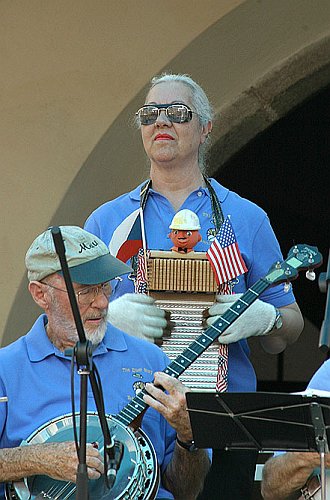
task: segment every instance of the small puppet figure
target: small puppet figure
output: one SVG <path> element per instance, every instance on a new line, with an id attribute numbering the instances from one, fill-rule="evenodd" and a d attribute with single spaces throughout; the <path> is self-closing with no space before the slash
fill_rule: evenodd
<path id="1" fill-rule="evenodd" d="M 177 212 L 173 218 L 169 227 L 171 231 L 168 236 L 172 241 L 174 245 L 170 250 L 180 253 L 188 253 L 192 251 L 194 247 L 202 238 L 198 230 L 201 228 L 198 216 L 193 211 L 186 209 L 184 209 Z"/>

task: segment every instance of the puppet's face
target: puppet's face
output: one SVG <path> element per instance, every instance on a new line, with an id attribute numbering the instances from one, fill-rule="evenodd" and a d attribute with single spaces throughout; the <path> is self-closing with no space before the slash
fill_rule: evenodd
<path id="1" fill-rule="evenodd" d="M 169 236 L 173 243 L 176 247 L 192 249 L 201 239 L 201 235 L 200 235 L 198 230 L 182 230 L 174 229 L 170 232 Z"/>

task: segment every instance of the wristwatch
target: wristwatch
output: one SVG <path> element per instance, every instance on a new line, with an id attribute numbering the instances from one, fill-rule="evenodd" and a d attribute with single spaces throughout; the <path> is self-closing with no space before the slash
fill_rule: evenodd
<path id="1" fill-rule="evenodd" d="M 179 445 L 186 450 L 190 452 L 197 451 L 198 449 L 195 445 L 194 441 L 185 442 L 181 441 L 177 436 L 176 439 L 176 440 Z"/>
<path id="2" fill-rule="evenodd" d="M 273 330 L 277 330 L 281 328 L 283 324 L 282 316 L 280 310 L 277 308 L 275 308 L 276 312 L 275 320 L 273 328 Z"/>

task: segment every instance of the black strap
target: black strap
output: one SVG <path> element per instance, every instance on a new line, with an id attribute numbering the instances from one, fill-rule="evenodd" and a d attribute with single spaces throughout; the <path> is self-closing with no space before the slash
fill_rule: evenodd
<path id="1" fill-rule="evenodd" d="M 145 182 L 141 188 L 140 193 L 140 207 L 144 210 L 147 200 L 151 186 L 152 182 L 150 178 L 149 180 Z"/>
<path id="2" fill-rule="evenodd" d="M 224 221 L 224 216 L 222 211 L 221 204 L 214 189 L 211 184 L 209 178 L 204 175 L 203 174 L 204 181 L 209 191 L 211 202 L 212 212 L 214 220 L 214 222 L 216 230 L 216 235 L 219 231 L 221 226 Z"/>

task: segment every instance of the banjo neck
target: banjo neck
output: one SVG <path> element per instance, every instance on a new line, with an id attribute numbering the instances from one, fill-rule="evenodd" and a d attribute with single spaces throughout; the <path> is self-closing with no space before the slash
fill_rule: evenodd
<path id="1" fill-rule="evenodd" d="M 271 285 L 265 278 L 261 278 L 238 299 L 214 324 L 209 327 L 199 336 L 175 359 L 169 364 L 163 372 L 175 378 L 177 378 L 231 325 L 240 317 L 243 313 L 260 295 L 265 290 Z M 128 426 L 135 428 L 139 427 L 144 413 L 149 406 L 144 402 L 143 397 L 147 391 L 143 389 L 116 415 L 116 419 Z"/>

